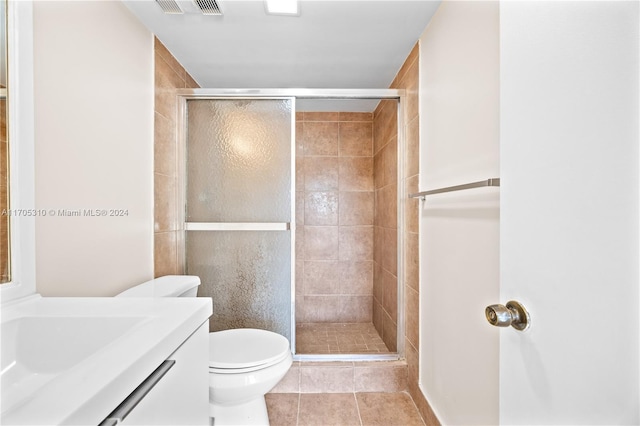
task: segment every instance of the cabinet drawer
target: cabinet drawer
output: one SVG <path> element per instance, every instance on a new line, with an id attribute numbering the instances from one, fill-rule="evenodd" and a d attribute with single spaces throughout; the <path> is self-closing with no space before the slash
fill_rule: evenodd
<path id="1" fill-rule="evenodd" d="M 112 413 L 100 426 L 123 425 L 209 425 L 208 392 L 208 323 L 205 323 L 195 332 L 124 401 Z"/>

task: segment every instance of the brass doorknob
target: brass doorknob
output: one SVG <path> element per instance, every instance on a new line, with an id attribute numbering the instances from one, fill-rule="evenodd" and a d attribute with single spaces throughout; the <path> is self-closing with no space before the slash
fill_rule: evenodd
<path id="1" fill-rule="evenodd" d="M 498 304 L 488 306 L 485 310 L 485 314 L 486 318 L 490 324 L 499 327 L 506 327 L 511 326 L 520 331 L 526 330 L 530 325 L 530 318 L 529 314 L 522 304 L 516 301 L 509 301 L 504 305 Z"/>

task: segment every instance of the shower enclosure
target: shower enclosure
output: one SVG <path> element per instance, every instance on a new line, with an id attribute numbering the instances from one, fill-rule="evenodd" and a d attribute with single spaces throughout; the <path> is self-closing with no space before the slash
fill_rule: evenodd
<path id="1" fill-rule="evenodd" d="M 200 296 L 213 298 L 214 313 L 210 320 L 211 331 L 243 327 L 261 328 L 277 332 L 289 338 L 297 359 L 395 359 L 403 355 L 403 302 L 402 285 L 403 245 L 399 239 L 404 225 L 402 171 L 404 145 L 401 130 L 403 92 L 398 90 L 305 90 L 301 89 L 255 90 L 196 89 L 179 91 L 180 164 L 183 181 L 177 187 L 184 205 L 184 250 L 186 273 L 201 276 Z"/>
<path id="2" fill-rule="evenodd" d="M 201 277 L 200 295 L 213 297 L 216 309 L 210 319 L 210 331 L 247 327 L 266 329 L 279 333 L 291 340 L 291 293 L 289 283 L 292 276 L 292 250 L 293 234 L 290 224 L 294 213 L 292 199 L 292 148 L 293 98 L 276 99 L 207 99 L 187 101 L 186 188 L 185 220 L 186 264 L 187 273 Z"/>

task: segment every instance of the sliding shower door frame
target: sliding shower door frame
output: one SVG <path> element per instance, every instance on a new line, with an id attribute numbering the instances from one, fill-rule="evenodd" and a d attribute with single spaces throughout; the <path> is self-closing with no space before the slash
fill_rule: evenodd
<path id="1" fill-rule="evenodd" d="M 185 235 L 188 227 L 186 221 L 186 187 L 187 101 L 192 100 L 241 100 L 290 99 L 292 103 L 291 168 L 291 221 L 289 225 L 291 236 L 291 349 L 296 360 L 315 361 L 341 360 L 346 361 L 371 360 L 390 360 L 405 359 L 405 317 L 404 313 L 405 251 L 404 245 L 406 186 L 404 169 L 406 150 L 404 111 L 405 111 L 405 91 L 400 89 L 303 89 L 299 88 L 285 89 L 205 89 L 181 89 L 177 91 L 177 171 L 177 213 L 179 232 L 178 250 L 177 254 L 183 274 L 186 263 Z M 295 287 L 295 232 L 296 228 L 295 195 L 295 156 L 295 127 L 296 99 L 334 100 L 397 100 L 397 130 L 398 134 L 397 161 L 397 257 L 399 266 L 397 272 L 397 352 L 393 354 L 329 354 L 307 355 L 296 354 Z"/>

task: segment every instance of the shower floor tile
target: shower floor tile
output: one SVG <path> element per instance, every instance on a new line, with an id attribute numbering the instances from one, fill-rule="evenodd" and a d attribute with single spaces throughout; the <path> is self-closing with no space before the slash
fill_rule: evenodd
<path id="1" fill-rule="evenodd" d="M 385 345 L 372 323 L 301 323 L 296 325 L 296 353 L 301 354 L 333 354 L 390 353 L 389 349 Z"/>

